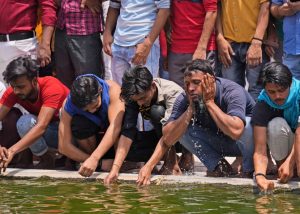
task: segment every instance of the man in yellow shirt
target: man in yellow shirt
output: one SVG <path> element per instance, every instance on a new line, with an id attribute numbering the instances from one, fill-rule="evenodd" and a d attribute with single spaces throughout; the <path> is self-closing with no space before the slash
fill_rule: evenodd
<path id="1" fill-rule="evenodd" d="M 269 16 L 269 0 L 221 0 L 219 3 L 217 22 L 217 41 L 219 54 L 219 58 L 222 63 L 222 76 L 236 82 L 245 87 L 245 75 L 249 84 L 248 91 L 255 100 L 259 94 L 263 86 L 256 84 L 263 65 L 268 61 L 267 56 L 262 48 L 264 35 L 268 24 Z"/>

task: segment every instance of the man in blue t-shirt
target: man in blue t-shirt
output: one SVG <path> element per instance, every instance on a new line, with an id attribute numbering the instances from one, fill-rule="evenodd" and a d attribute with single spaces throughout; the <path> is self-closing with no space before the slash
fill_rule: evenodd
<path id="1" fill-rule="evenodd" d="M 169 147 L 179 140 L 179 142 L 202 161 L 208 170 L 208 176 L 226 176 L 230 174 L 232 170 L 230 165 L 224 158 L 224 156 L 242 156 L 243 160 L 243 174 L 247 176 L 251 175 L 253 171 L 253 150 L 252 129 L 250 123 L 250 119 L 255 102 L 244 88 L 229 80 L 214 77 L 213 69 L 208 61 L 204 60 L 194 60 L 186 65 L 184 73 L 184 82 L 186 91 L 186 95 L 182 94 L 176 100 L 170 117 L 164 128 L 165 132 L 164 139 L 158 144 L 154 153 L 150 159 L 140 171 L 137 181 L 139 185 L 146 185 L 150 183 L 150 177 L 152 169 Z"/>
<path id="2" fill-rule="evenodd" d="M 113 81 L 109 80 L 105 81 L 92 74 L 80 75 L 74 82 L 73 82 L 70 93 L 64 103 L 61 113 L 61 118 L 59 128 L 59 151 L 71 159 L 76 161 L 82 163 L 79 172 L 82 176 L 87 177 L 91 176 L 96 169 L 100 160 L 103 159 L 101 166 L 101 169 L 105 171 L 109 171 L 111 167 L 114 156 L 113 146 L 119 138 L 125 107 L 123 103 L 119 98 L 121 90 L 119 85 Z M 73 136 L 76 140 L 78 147 L 72 144 L 72 138 Z"/>

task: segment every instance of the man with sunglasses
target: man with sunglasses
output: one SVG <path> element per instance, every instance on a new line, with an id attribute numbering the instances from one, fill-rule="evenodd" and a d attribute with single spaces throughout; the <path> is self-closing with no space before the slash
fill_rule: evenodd
<path id="1" fill-rule="evenodd" d="M 109 80 L 105 81 L 92 74 L 80 75 L 73 83 L 70 92 L 64 103 L 61 113 L 61 119 L 59 127 L 59 151 L 74 161 L 82 163 L 78 173 L 85 177 L 89 177 L 96 169 L 99 163 L 100 170 L 109 171 L 114 157 L 113 145 L 117 142 L 121 130 L 121 126 L 125 109 L 124 105 L 119 98 L 121 90 L 119 85 L 113 81 Z M 75 141 L 74 145 L 72 142 L 72 137 Z M 105 161 L 99 161 L 103 159 Z"/>

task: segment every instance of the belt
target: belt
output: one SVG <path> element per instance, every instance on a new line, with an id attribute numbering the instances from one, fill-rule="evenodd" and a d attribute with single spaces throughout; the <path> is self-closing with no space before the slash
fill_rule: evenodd
<path id="1" fill-rule="evenodd" d="M 20 32 L 9 34 L 0 34 L 0 42 L 6 42 L 11 41 L 22 40 L 31 38 L 35 37 L 35 32 L 33 31 L 28 31 L 24 32 Z"/>

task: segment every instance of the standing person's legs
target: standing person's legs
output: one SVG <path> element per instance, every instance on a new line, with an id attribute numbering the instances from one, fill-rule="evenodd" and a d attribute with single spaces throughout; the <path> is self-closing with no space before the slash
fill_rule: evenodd
<path id="1" fill-rule="evenodd" d="M 147 59 L 145 66 L 146 67 L 148 68 L 150 72 L 153 76 L 154 78 L 158 77 L 159 71 L 159 66 L 160 52 L 160 48 L 159 39 L 156 39 L 156 40 L 153 44 L 148 56 Z"/>
<path id="2" fill-rule="evenodd" d="M 55 58 L 56 76 L 60 81 L 68 87 L 70 88 L 75 77 L 75 73 L 70 57 L 68 49 L 67 38 L 66 32 L 67 31 L 56 28 L 55 35 L 55 49 L 54 56 Z"/>
<path id="3" fill-rule="evenodd" d="M 268 61 L 269 60 L 267 55 L 264 50 L 265 48 L 266 47 L 262 46 L 262 63 L 259 65 L 254 67 L 246 66 L 246 74 L 247 80 L 249 84 L 248 91 L 254 100 L 257 100 L 257 98 L 259 94 L 263 88 L 262 84 L 260 84 L 258 80 L 259 80 L 260 74 L 264 66 Z M 245 44 L 244 47 L 245 61 L 246 59 L 246 54 L 248 50 L 249 47 L 250 46 Z"/>
<path id="4" fill-rule="evenodd" d="M 296 79 L 300 80 L 300 55 L 294 55 L 288 54 L 284 54 L 283 59 L 283 64 L 284 64 L 289 68 L 293 75 Z"/>
<path id="5" fill-rule="evenodd" d="M 294 134 L 291 129 L 290 127 L 284 118 L 283 118 L 278 117 L 271 120 L 268 125 L 268 139 L 267 143 L 270 150 L 272 156 L 277 163 L 285 159 L 289 154 L 293 146 L 294 142 Z"/>
<path id="6" fill-rule="evenodd" d="M 4 82 L 2 74 L 9 62 L 18 57 L 24 55 L 31 55 L 33 59 L 34 57 L 36 60 L 37 54 L 37 45 L 38 45 L 36 37 L 32 38 L 21 40 L 16 41 L 0 42 L 0 81 Z"/>
<path id="7" fill-rule="evenodd" d="M 104 79 L 106 80 L 110 80 L 112 79 L 111 64 L 111 56 L 107 55 L 104 51 L 102 51 L 104 64 L 105 68 L 105 74 Z M 109 7 L 109 5 L 110 1 L 108 0 L 107 1 L 103 1 L 102 3 L 102 7 L 104 23 L 106 22 L 107 14 Z M 101 36 L 102 42 L 103 40 L 103 36 Z"/>
<path id="8" fill-rule="evenodd" d="M 179 54 L 171 52 L 170 53 L 168 57 L 168 62 L 169 78 L 172 82 L 173 81 L 182 87 L 184 87 L 184 73 L 182 69 L 183 69 L 186 63 L 192 59 L 192 54 Z"/>
<path id="9" fill-rule="evenodd" d="M 228 79 L 237 83 L 243 87 L 245 87 L 245 63 L 245 55 L 243 52 L 244 46 L 243 48 L 243 43 L 239 43 L 233 42 L 231 44 L 232 50 L 233 48 L 234 55 L 231 55 L 231 59 L 232 61 L 231 65 L 227 68 L 226 69 L 224 65 L 222 65 L 222 77 L 226 79 Z"/>
<path id="10" fill-rule="evenodd" d="M 102 41 L 101 43 L 100 33 L 93 33 L 93 34 L 82 36 L 67 36 L 68 40 L 69 53 L 71 61 L 73 65 L 74 69 L 75 78 L 80 75 L 85 74 L 93 74 L 103 79 L 105 71 L 104 70 L 104 65 L 102 51 Z"/>
<path id="11" fill-rule="evenodd" d="M 111 65 L 112 79 L 118 83 L 118 84 L 122 85 L 122 81 L 123 75 L 125 72 L 125 71 L 129 69 L 131 65 L 129 59 L 130 58 L 126 55 L 133 55 L 135 51 L 135 48 L 133 47 L 122 47 L 118 45 L 114 44 L 112 44 L 112 63 Z"/>

